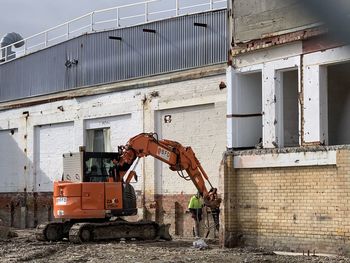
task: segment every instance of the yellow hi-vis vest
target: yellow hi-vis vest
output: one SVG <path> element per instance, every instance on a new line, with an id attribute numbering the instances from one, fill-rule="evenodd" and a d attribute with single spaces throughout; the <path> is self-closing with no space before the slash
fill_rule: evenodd
<path id="1" fill-rule="evenodd" d="M 201 199 L 196 197 L 197 196 L 192 196 L 189 203 L 188 208 L 191 209 L 197 209 L 202 208 L 202 204 Z"/>

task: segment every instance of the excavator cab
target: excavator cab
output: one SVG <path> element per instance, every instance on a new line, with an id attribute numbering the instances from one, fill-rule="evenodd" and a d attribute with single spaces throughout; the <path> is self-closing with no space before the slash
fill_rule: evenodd
<path id="1" fill-rule="evenodd" d="M 119 160 L 119 153 L 91 152 L 84 152 L 83 157 L 83 182 L 109 182 L 109 177 L 113 177 L 113 171 L 114 165 L 113 160 Z"/>
<path id="2" fill-rule="evenodd" d="M 118 160 L 120 155 L 118 153 L 110 152 L 89 152 L 81 151 L 77 153 L 71 153 L 63 154 L 63 176 L 62 181 L 79 182 L 108 182 L 112 172 L 114 165 L 112 160 Z"/>
<path id="3" fill-rule="evenodd" d="M 125 183 L 122 179 L 117 180 L 115 174 L 120 174 L 120 168 L 113 163 L 121 158 L 118 153 L 96 152 L 89 152 L 81 151 L 77 153 L 68 153 L 63 155 L 63 176 L 62 181 L 54 182 L 54 214 L 56 218 L 68 219 L 89 218 L 108 218 L 115 216 L 135 215 L 137 213 L 135 192 L 133 186 L 129 183 Z M 128 167 L 123 168 L 128 170 Z"/>

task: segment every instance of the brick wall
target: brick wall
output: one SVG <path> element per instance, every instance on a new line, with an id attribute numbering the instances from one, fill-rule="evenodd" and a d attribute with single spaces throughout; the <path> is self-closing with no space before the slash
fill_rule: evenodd
<path id="1" fill-rule="evenodd" d="M 193 231 L 194 221 L 191 216 L 191 214 L 187 212 L 188 208 L 188 204 L 190 199 L 192 195 L 184 194 L 178 194 L 174 195 L 155 195 L 155 202 L 151 205 L 146 205 L 147 210 L 150 217 L 147 219 L 151 219 L 157 221 L 158 223 L 171 224 L 170 229 L 171 235 L 186 237 L 193 237 Z M 203 215 L 202 217 L 200 233 L 202 237 L 206 236 L 209 231 L 208 237 L 212 238 L 219 233 L 214 232 L 214 224 L 209 210 L 207 214 L 206 209 L 203 209 Z"/>
<path id="2" fill-rule="evenodd" d="M 41 223 L 49 221 L 53 219 L 52 208 L 52 193 L 25 193 L 0 193 L 0 218 L 4 223 L 6 225 L 19 228 L 34 227 Z"/>
<path id="3" fill-rule="evenodd" d="M 274 249 L 300 251 L 315 250 L 321 252 L 341 253 L 348 254 L 350 241 L 350 149 L 337 150 L 337 164 L 325 166 L 242 169 L 232 170 L 232 156 L 228 156 L 226 160 L 226 171 L 224 184 L 225 188 L 225 214 L 223 218 L 225 225 L 222 238 L 226 246 L 232 246 L 238 242 L 247 245 L 269 247 Z"/>

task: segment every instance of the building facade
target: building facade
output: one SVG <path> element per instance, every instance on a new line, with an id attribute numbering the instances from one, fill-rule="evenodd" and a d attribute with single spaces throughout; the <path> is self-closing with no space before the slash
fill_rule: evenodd
<path id="1" fill-rule="evenodd" d="M 33 227 L 42 222 L 52 220 L 52 196 L 53 182 L 61 179 L 63 170 L 62 154 L 79 151 L 79 146 L 86 146 L 88 151 L 117 151 L 118 145 L 125 145 L 128 139 L 142 132 L 157 132 L 159 137 L 178 141 L 185 145 L 191 146 L 214 184 L 218 186 L 218 178 L 226 139 L 225 134 L 226 90 L 220 87 L 220 83 L 226 80 L 225 72 L 227 55 L 226 34 L 226 9 L 212 11 L 173 18 L 131 27 L 86 34 L 1 64 L 0 69 L 0 171 L 0 217 L 5 224 L 15 227 Z M 136 170 L 139 176 L 138 182 L 132 183 L 137 193 L 139 214 L 135 219 L 154 219 L 160 222 L 171 223 L 171 233 L 179 235 L 192 235 L 192 220 L 186 212 L 189 199 L 197 191 L 191 182 L 186 182 L 164 164 L 149 157 L 140 161 Z"/>
<path id="2" fill-rule="evenodd" d="M 232 1 L 231 6 L 231 65 L 227 70 L 228 99 L 227 104 L 227 147 L 225 169 L 225 175 L 222 181 L 222 190 L 225 194 L 223 242 L 228 246 L 238 243 L 298 251 L 323 251 L 347 254 L 350 234 L 350 221 L 347 216 L 349 208 L 350 145 L 350 91 L 349 87 L 350 49 L 344 40 L 331 35 L 329 26 L 301 1 L 252 1 Z"/>

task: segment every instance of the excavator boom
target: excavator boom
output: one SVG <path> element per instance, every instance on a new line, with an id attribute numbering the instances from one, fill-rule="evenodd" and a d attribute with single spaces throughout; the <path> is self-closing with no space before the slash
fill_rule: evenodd
<path id="1" fill-rule="evenodd" d="M 132 165 L 137 158 L 151 156 L 169 165 L 170 169 L 177 172 L 182 178 L 191 180 L 199 192 L 203 197 L 205 204 L 206 205 L 212 208 L 218 208 L 220 205 L 221 199 L 217 198 L 213 200 L 210 195 L 205 183 L 207 181 L 211 188 L 214 189 L 207 175 L 191 147 L 186 147 L 175 141 L 167 140 L 158 140 L 157 134 L 153 133 L 142 133 L 132 138 L 131 138 L 125 146 L 121 146 L 119 150 L 121 155 L 119 162 L 119 166 L 124 166 L 125 164 Z M 187 176 L 182 173 L 186 170 Z"/>

